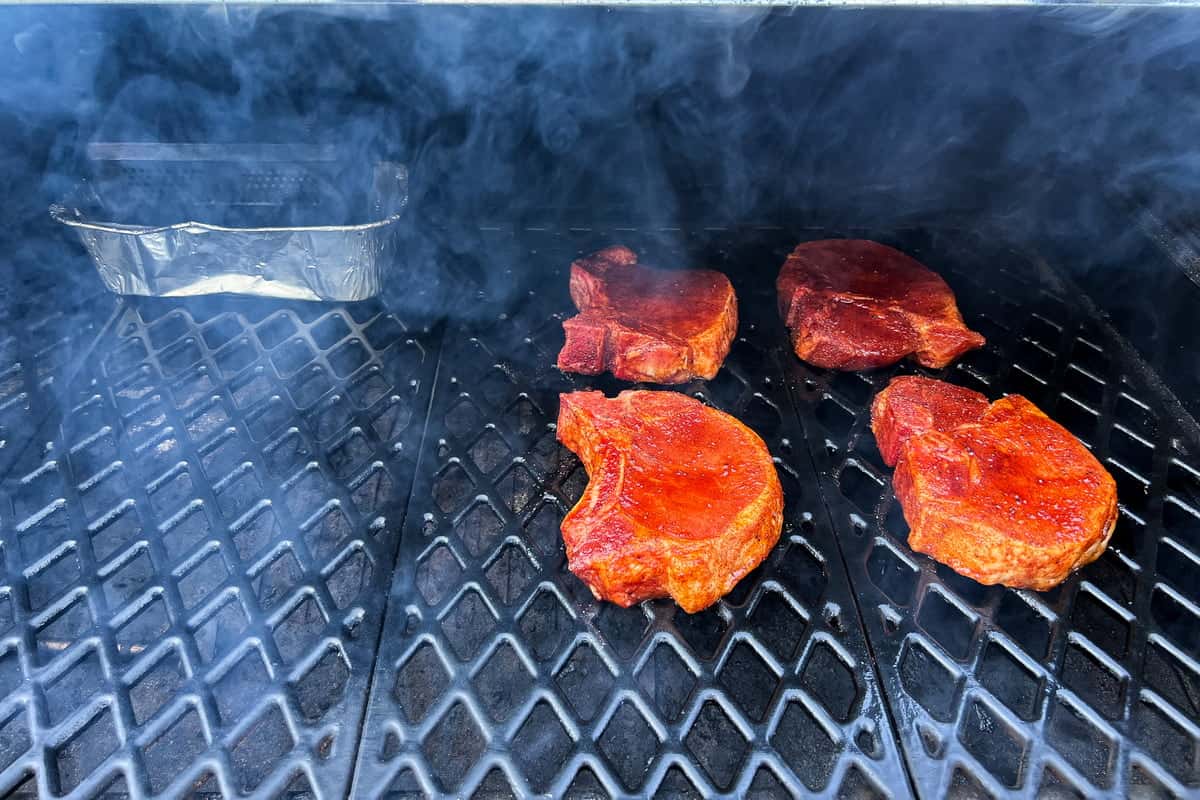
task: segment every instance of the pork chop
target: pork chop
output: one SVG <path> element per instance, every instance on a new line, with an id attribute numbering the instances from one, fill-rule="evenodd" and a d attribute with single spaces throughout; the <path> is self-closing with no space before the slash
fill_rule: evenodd
<path id="1" fill-rule="evenodd" d="M 772 458 L 762 440 L 740 421 L 679 392 L 628 390 L 611 399 L 596 390 L 561 394 L 557 433 L 559 440 L 582 460 L 590 480 L 578 504 L 565 516 L 561 527 L 570 570 L 588 585 L 595 596 L 626 607 L 647 599 L 670 596 L 688 613 L 700 611 L 718 600 L 766 557 L 781 535 L 783 494 Z"/>
<path id="2" fill-rule="evenodd" d="M 920 364 L 933 368 L 943 367 L 967 351 L 985 344 L 984 337 L 966 327 L 958 310 L 953 292 L 941 277 L 907 255 L 884 245 L 868 240 L 825 240 L 804 243 L 795 248 L 777 276 L 779 311 L 790 331 L 794 350 L 802 360 L 823 368 L 854 370 L 885 366 L 912 354 Z"/>
<path id="3" fill-rule="evenodd" d="M 580 313 L 564 321 L 566 340 L 556 362 L 561 370 L 591 375 L 609 371 L 622 380 L 671 384 L 714 377 L 728 353 L 737 328 L 737 301 L 729 280 L 722 273 L 710 270 L 661 270 L 641 266 L 634 251 L 620 246 L 603 250 L 571 264 L 570 294 Z"/>
<path id="4" fill-rule="evenodd" d="M 1021 395 L 1010 395 L 988 405 L 982 395 L 929 378 L 898 378 L 876 397 L 872 407 L 872 427 L 886 459 L 895 452 L 893 486 L 910 527 L 909 545 L 978 582 L 1044 591 L 1062 582 L 1070 572 L 1096 559 L 1105 549 L 1117 519 L 1116 485 L 1112 477 L 1080 441 Z"/>

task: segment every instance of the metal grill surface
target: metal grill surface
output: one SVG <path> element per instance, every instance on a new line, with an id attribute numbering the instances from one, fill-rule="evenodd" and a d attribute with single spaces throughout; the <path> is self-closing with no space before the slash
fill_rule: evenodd
<path id="1" fill-rule="evenodd" d="M 771 557 L 713 609 L 690 617 L 665 600 L 626 609 L 597 601 L 567 569 L 558 524 L 588 482 L 581 463 L 555 440 L 558 393 L 594 386 L 614 394 L 620 383 L 565 375 L 552 368 L 562 340 L 561 320 L 571 312 L 565 269 L 573 257 L 615 240 L 640 248 L 647 263 L 682 264 L 688 238 L 678 231 L 653 239 L 618 231 L 568 236 L 529 232 L 516 250 L 530 260 L 538 283 L 492 324 L 448 334 L 389 606 L 356 774 L 356 795 L 400 797 L 442 794 L 490 797 L 535 794 L 576 797 L 632 796 L 907 796 L 909 792 L 842 566 L 772 344 L 783 336 L 767 292 L 739 286 L 743 321 L 733 351 L 716 379 L 679 388 L 739 417 L 763 436 L 777 461 L 786 496 L 785 531 Z M 738 280 L 736 261 L 710 262 Z M 772 252 L 741 253 L 749 258 L 774 260 Z M 497 240 L 490 252 L 510 252 L 511 244 Z"/>
<path id="2" fill-rule="evenodd" d="M 997 397 L 1021 392 L 1089 445 L 1119 484 L 1120 518 L 1107 553 L 1051 592 L 1039 593 L 982 586 L 908 549 L 905 522 L 869 428 L 871 399 L 895 374 L 919 371 L 909 364 L 867 373 L 827 372 L 788 357 L 789 380 L 834 523 L 914 783 L 925 797 L 1045 796 L 1050 797 L 1195 796 L 1200 783 L 1200 445 L 1184 412 L 1106 325 L 1084 297 L 1029 258 L 978 236 L 915 234 L 883 238 L 946 276 L 970 325 L 988 336 L 988 345 L 940 372 L 922 371 Z"/>
<path id="3" fill-rule="evenodd" d="M 125 304 L 61 394 L 64 413 L 50 415 L 42 432 L 46 447 L 19 461 L 0 485 L 4 567 L 0 606 L 0 787 L 20 795 L 89 796 L 296 794 L 344 795 L 348 784 L 403 510 L 433 371 L 425 343 L 375 303 L 343 307 L 215 300 L 183 303 L 147 300 Z"/>
<path id="4" fill-rule="evenodd" d="M 938 375 L 989 394 L 1024 393 L 1093 448 L 1117 478 L 1122 516 L 1108 553 L 1051 593 L 981 587 L 914 553 L 868 427 L 872 395 L 909 364 L 869 373 L 826 373 L 795 360 L 774 312 L 773 277 L 790 246 L 824 231 L 484 231 L 488 293 L 526 283 L 493 308 L 477 303 L 474 322 L 432 332 L 411 330 L 387 310 L 414 305 L 403 297 L 347 306 L 205 300 L 122 302 L 78 288 L 5 305 L 0 350 L 0 792 L 24 796 L 381 796 L 461 795 L 682 796 L 1191 796 L 1200 786 L 1200 439 L 1188 416 L 1080 294 L 1030 259 L 975 236 L 918 233 L 882 237 L 943 273 L 989 344 Z M 577 254 L 620 241 L 665 264 L 709 264 L 733 276 L 744 316 L 737 344 L 717 379 L 678 387 L 738 416 L 762 435 L 776 457 L 787 500 L 785 533 L 773 556 L 712 611 L 689 618 L 664 601 L 626 610 L 598 603 L 566 569 L 557 524 L 587 483 L 580 463 L 553 438 L 558 392 L 593 387 L 615 394 L 617 381 L 564 376 L 552 368 L 570 306 L 564 269 Z"/>

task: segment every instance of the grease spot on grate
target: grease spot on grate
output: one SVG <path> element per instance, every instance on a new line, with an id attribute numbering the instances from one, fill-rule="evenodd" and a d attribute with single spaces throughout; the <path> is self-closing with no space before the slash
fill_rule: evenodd
<path id="1" fill-rule="evenodd" d="M 673 765 L 666 772 L 654 793 L 654 798 L 672 798 L 672 800 L 701 800 L 703 796 L 686 774 L 678 765 Z"/>
<path id="2" fill-rule="evenodd" d="M 490 770 L 471 796 L 471 800 L 506 800 L 510 797 L 514 800 L 518 797 L 503 770 L 497 767 Z"/>
<path id="3" fill-rule="evenodd" d="M 786 663 L 794 657 L 806 628 L 806 621 L 792 606 L 781 592 L 774 590 L 768 590 L 762 594 L 748 618 L 746 627 L 758 640 L 766 645 L 779 660 Z"/>
<path id="4" fill-rule="evenodd" d="M 681 636 L 698 658 L 705 660 L 711 659 L 715 655 L 729 625 L 718 604 L 695 614 L 688 614 L 679 609 L 675 612 L 674 623 Z"/>
<path id="5" fill-rule="evenodd" d="M 810 611 L 818 607 L 826 592 L 828 577 L 823 563 L 804 543 L 793 541 L 788 547 L 778 569 L 777 576 L 791 592 L 792 596 L 805 608 Z"/>
<path id="6" fill-rule="evenodd" d="M 370 557 L 361 546 L 356 546 L 337 566 L 326 580 L 326 586 L 338 610 L 344 610 L 356 601 L 362 599 L 365 593 L 372 585 L 373 566 Z"/>
<path id="7" fill-rule="evenodd" d="M 906 606 L 911 602 L 915 590 L 919 572 L 916 566 L 910 563 L 898 553 L 883 538 L 876 538 L 867 559 L 867 574 L 875 585 L 897 605 Z"/>
<path id="8" fill-rule="evenodd" d="M 491 552 L 501 536 L 504 526 L 503 521 L 487 502 L 479 502 L 472 506 L 455 525 L 455 530 L 471 555 L 476 556 Z"/>
<path id="9" fill-rule="evenodd" d="M 930 590 L 926 592 L 917 617 L 917 623 L 953 657 L 959 660 L 966 659 L 974 631 L 974 623 L 958 608 L 937 591 Z"/>
<path id="10" fill-rule="evenodd" d="M 622 658 L 628 658 L 636 651 L 650 622 L 640 605 L 624 608 L 611 603 L 603 603 L 593 621 L 596 627 L 603 636 L 604 643 Z"/>
<path id="11" fill-rule="evenodd" d="M 1134 740 L 1185 785 L 1194 786 L 1200 781 L 1200 743 L 1193 731 L 1189 731 L 1183 723 L 1172 718 L 1171 714 L 1151 697 L 1144 697 L 1135 703 L 1132 712 L 1132 730 Z"/>
<path id="12" fill-rule="evenodd" d="M 1127 653 L 1130 634 L 1130 624 L 1105 603 L 1089 592 L 1081 591 L 1076 597 L 1071 617 L 1072 627 L 1117 659 L 1123 658 Z"/>
<path id="13" fill-rule="evenodd" d="M 1050 621 L 1033 608 L 1016 591 L 1008 590 L 1003 593 L 994 617 L 995 622 L 1015 641 L 1037 661 L 1042 661 L 1048 653 L 1050 642 Z"/>
<path id="14" fill-rule="evenodd" d="M 1114 674 L 1102 660 L 1077 641 L 1068 642 L 1064 656 L 1061 677 L 1062 684 L 1073 691 L 1094 709 L 1110 720 L 1114 720 L 1123 717 L 1127 682 L 1124 676 Z"/>

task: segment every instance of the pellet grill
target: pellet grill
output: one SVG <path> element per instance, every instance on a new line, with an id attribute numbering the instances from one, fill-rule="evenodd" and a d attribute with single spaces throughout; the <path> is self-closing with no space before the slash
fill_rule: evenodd
<path id="1" fill-rule="evenodd" d="M 1187 797 L 1200 791 L 1200 379 L 1196 128 L 1200 109 L 1200 14 L 1186 7 L 486 7 L 0 7 L 0 151 L 7 173 L 0 325 L 0 791 L 11 797 L 1004 797 Z M 558 524 L 587 484 L 581 463 L 554 439 L 559 392 L 624 384 L 557 372 L 571 259 L 617 242 L 664 266 L 711 266 L 731 276 L 743 317 L 733 351 L 716 379 L 675 387 L 742 419 L 768 442 L 786 494 L 784 535 L 767 561 L 710 611 L 688 616 L 666 600 L 626 609 L 598 602 L 567 570 Z M 873 394 L 913 364 L 857 374 L 819 370 L 795 359 L 775 310 L 774 275 L 795 243 L 834 236 L 874 238 L 911 254 L 945 276 L 987 346 L 934 375 L 990 395 L 1021 392 L 1086 442 L 1118 480 L 1121 519 L 1105 556 L 1047 594 L 980 586 L 914 552 L 868 424 Z M 406 164 L 409 201 L 384 257 L 382 292 L 354 302 L 209 295 L 177 298 L 110 294 L 74 233 L 46 213 L 83 182 L 107 180 L 94 143 L 190 142 L 214 154 L 247 141 L 339 153 L 337 164 Z M 235 180 L 174 161 L 132 168 L 120 213 L 149 213 L 234 190 L 221 207 L 260 215 L 300 197 L 304 224 L 335 225 L 371 190 L 351 167 L 309 184 L 271 163 Z"/>

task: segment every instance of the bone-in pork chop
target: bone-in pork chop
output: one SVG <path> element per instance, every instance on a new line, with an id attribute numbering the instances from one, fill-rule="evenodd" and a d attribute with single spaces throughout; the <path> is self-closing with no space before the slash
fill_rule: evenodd
<path id="1" fill-rule="evenodd" d="M 1009 395 L 989 405 L 981 394 L 923 377 L 899 377 L 873 400 L 871 423 L 885 460 L 896 465 L 892 483 L 910 527 L 909 545 L 979 582 L 1045 591 L 1063 581 L 1071 571 L 1095 560 L 1105 549 L 1118 517 L 1115 480 L 1080 441 L 1021 395 Z"/>
<path id="2" fill-rule="evenodd" d="M 781 535 L 783 494 L 772 458 L 762 440 L 741 422 L 684 394 L 667 391 L 623 391 L 614 399 L 592 390 L 561 395 L 557 435 L 582 460 L 590 480 L 578 504 L 565 516 L 561 528 L 571 571 L 583 580 L 596 596 L 626 607 L 646 599 L 670 596 L 688 613 L 698 612 L 718 600 L 766 557 Z"/>
<path id="3" fill-rule="evenodd" d="M 661 270 L 641 266 L 635 253 L 624 247 L 610 247 L 571 264 L 569 292 L 580 313 L 564 321 L 565 343 L 558 357 L 558 369 L 590 375 L 609 371 L 622 380 L 670 384 L 715 377 L 729 350 L 737 328 L 737 300 L 728 278 L 713 270 Z"/>
<path id="4" fill-rule="evenodd" d="M 802 360 L 821 367 L 846 370 L 864 369 L 893 364 L 911 353 L 924 367 L 941 368 L 968 350 L 984 345 L 984 337 L 966 327 L 958 310 L 953 292 L 941 277 L 907 255 L 879 243 L 863 240 L 826 240 L 803 243 L 793 250 L 777 277 L 779 311 L 790 331 L 794 350 Z"/>

